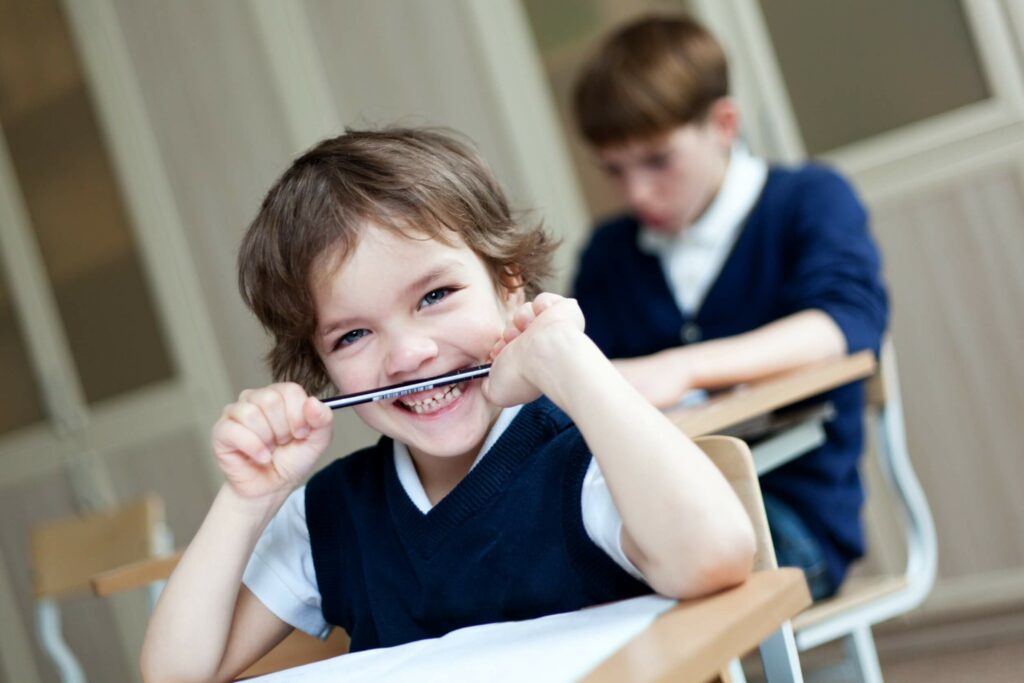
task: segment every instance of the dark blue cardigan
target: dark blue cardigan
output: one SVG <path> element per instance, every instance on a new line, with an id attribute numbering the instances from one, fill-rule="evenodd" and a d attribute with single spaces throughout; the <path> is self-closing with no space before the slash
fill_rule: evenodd
<path id="1" fill-rule="evenodd" d="M 306 486 L 306 512 L 316 576 L 326 622 L 343 627 L 350 634 L 352 651 L 389 646 L 442 635 L 457 628 L 491 622 L 527 619 L 649 593 L 651 589 L 625 572 L 589 539 L 582 522 L 581 488 L 591 455 L 579 432 L 562 412 L 544 398 L 524 407 L 489 452 L 447 496 L 424 515 L 407 496 L 395 472 L 391 439 L 382 438 L 378 444 L 338 460 L 317 473 Z"/>
<path id="2" fill-rule="evenodd" d="M 868 231 L 866 212 L 848 184 L 839 175 L 821 166 L 809 165 L 794 169 L 771 168 L 763 190 L 722 269 L 696 313 L 688 317 L 679 310 L 657 257 L 638 250 L 638 224 L 632 216 L 620 216 L 599 226 L 582 255 L 574 289 L 586 319 L 587 332 L 610 358 L 625 358 L 646 355 L 684 344 L 744 333 L 805 309 L 821 309 L 832 317 L 844 334 L 849 352 L 872 348 L 877 354 L 888 315 L 887 295 L 881 279 L 879 253 Z M 820 540 L 828 558 L 831 579 L 839 585 L 851 560 L 863 555 L 864 543 L 859 514 L 863 496 L 856 466 L 862 449 L 863 386 L 859 382 L 828 393 L 838 415 L 826 426 L 827 444 L 762 477 L 762 487 L 792 506 Z"/>

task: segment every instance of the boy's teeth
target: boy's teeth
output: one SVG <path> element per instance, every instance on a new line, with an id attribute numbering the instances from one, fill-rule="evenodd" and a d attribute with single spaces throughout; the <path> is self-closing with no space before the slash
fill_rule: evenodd
<path id="1" fill-rule="evenodd" d="M 410 401 L 402 400 L 403 405 L 418 414 L 428 413 L 438 409 L 444 405 L 461 396 L 462 392 L 460 388 L 454 385 L 449 385 L 446 389 L 435 393 L 434 395 L 424 400 Z"/>

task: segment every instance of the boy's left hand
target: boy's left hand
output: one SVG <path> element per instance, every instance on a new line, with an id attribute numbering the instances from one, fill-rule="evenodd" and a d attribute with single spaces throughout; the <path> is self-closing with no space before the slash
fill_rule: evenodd
<path id="1" fill-rule="evenodd" d="M 501 337 L 490 353 L 493 363 L 490 375 L 483 383 L 484 394 L 493 403 L 503 406 L 522 404 L 535 400 L 543 393 L 545 380 L 554 379 L 559 362 L 564 359 L 564 354 L 572 351 L 572 345 L 583 339 L 584 319 L 576 300 L 551 293 L 541 293 L 532 301 L 521 305 L 513 313 Z"/>

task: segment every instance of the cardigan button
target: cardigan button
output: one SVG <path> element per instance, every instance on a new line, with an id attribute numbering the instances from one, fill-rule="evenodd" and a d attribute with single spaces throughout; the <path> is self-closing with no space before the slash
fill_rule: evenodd
<path id="1" fill-rule="evenodd" d="M 688 323 L 681 329 L 681 338 L 684 343 L 694 343 L 699 342 L 702 338 L 702 332 L 700 327 L 695 323 Z"/>

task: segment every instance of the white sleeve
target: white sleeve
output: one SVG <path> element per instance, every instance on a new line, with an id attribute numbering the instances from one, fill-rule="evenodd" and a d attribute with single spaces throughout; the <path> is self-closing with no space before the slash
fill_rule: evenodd
<path id="1" fill-rule="evenodd" d="M 326 638 L 332 628 L 324 619 L 321 608 L 321 598 L 316 580 L 309 535 L 305 515 L 305 489 L 303 485 L 290 495 L 266 528 L 257 543 L 243 575 L 242 582 L 264 605 L 285 622 L 315 637 Z"/>
<path id="2" fill-rule="evenodd" d="M 581 507 L 584 526 L 589 538 L 611 558 L 620 567 L 638 580 L 646 582 L 642 574 L 629 559 L 622 548 L 621 535 L 623 524 L 620 514 L 614 504 L 605 479 L 593 456 L 584 478 L 581 496 Z"/>

